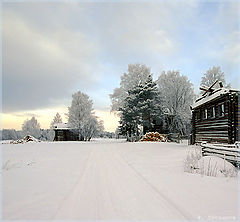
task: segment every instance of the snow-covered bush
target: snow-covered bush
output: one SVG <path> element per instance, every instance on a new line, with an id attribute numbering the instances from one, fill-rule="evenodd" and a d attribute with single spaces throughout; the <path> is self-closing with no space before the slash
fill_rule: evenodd
<path id="1" fill-rule="evenodd" d="M 184 171 L 187 172 L 192 173 L 196 173 L 199 169 L 198 165 L 198 161 L 202 158 L 201 148 L 197 147 L 187 153 L 187 155 L 184 161 Z"/>

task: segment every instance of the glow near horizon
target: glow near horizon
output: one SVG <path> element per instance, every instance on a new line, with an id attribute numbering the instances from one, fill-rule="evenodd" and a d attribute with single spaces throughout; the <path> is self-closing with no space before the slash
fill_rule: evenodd
<path id="1" fill-rule="evenodd" d="M 36 110 L 24 112 L 19 112 L 7 114 L 2 113 L 2 129 L 12 129 L 21 130 L 22 125 L 25 120 L 28 119 L 32 118 L 32 116 L 35 116 L 38 121 L 39 122 L 42 129 L 49 129 L 51 121 L 52 121 L 56 113 L 56 111 L 61 115 L 63 122 L 67 122 L 67 119 L 65 114 L 67 113 L 67 108 L 61 107 L 54 107 L 56 108 L 48 109 Z M 95 115 L 97 116 L 99 120 L 103 120 L 104 122 L 104 127 L 106 131 L 111 132 L 115 132 L 116 128 L 116 126 L 118 126 L 119 117 L 115 114 L 108 111 L 94 110 L 95 111 Z"/>

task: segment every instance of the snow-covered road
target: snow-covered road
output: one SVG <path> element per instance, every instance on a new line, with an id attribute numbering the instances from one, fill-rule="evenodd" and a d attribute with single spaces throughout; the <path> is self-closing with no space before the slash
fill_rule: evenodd
<path id="1" fill-rule="evenodd" d="M 221 178 L 216 178 L 190 174 L 183 172 L 183 159 L 186 153 L 190 148 L 183 144 L 151 143 L 126 143 L 120 140 L 104 141 L 86 143 L 74 142 L 44 143 L 17 145 L 11 145 L 7 144 L 3 146 L 3 161 L 4 167 L 2 171 L 3 218 L 8 219 L 58 219 L 123 220 L 188 219 L 237 219 L 238 202 L 238 194 L 237 179 Z"/>

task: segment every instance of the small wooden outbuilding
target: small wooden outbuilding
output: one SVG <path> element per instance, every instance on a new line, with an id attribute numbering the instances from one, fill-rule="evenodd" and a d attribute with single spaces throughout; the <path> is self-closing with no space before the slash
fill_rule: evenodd
<path id="1" fill-rule="evenodd" d="M 77 132 L 69 127 L 67 123 L 55 123 L 53 129 L 55 133 L 54 140 L 55 141 L 75 141 L 79 140 L 79 137 Z"/>
<path id="2" fill-rule="evenodd" d="M 221 143 L 226 143 L 231 144 L 239 140 L 239 122 L 240 116 L 239 103 L 239 99 L 240 91 L 238 90 L 223 88 L 222 84 L 223 83 L 219 82 L 221 88 L 213 88 L 217 84 L 217 80 L 213 85 L 208 88 L 206 87 L 201 87 L 199 88 L 205 91 L 200 98 L 199 97 L 191 107 L 192 111 L 192 127 L 191 144 L 193 144 L 204 141 L 208 142 Z"/>

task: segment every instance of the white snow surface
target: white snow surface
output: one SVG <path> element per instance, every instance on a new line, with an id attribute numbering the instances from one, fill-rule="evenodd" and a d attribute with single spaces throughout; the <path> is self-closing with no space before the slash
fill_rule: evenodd
<path id="1" fill-rule="evenodd" d="M 183 172 L 183 160 L 191 147 L 184 144 L 148 142 L 128 143 L 123 140 L 106 140 L 102 139 L 89 142 L 49 142 L 18 144 L 2 144 L 2 213 L 3 219 L 40 220 L 46 219 L 71 220 L 162 220 L 171 219 L 175 220 L 210 219 L 224 219 L 228 220 L 237 219 L 238 211 L 238 197 L 239 191 L 237 178 L 211 177 Z"/>

